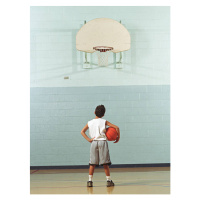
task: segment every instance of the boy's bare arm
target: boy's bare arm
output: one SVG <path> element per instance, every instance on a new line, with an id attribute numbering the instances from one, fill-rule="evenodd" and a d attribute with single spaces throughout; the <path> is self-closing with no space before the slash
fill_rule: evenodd
<path id="1" fill-rule="evenodd" d="M 82 136 L 89 142 L 91 143 L 94 139 L 95 138 L 90 139 L 85 133 L 88 129 L 89 128 L 87 123 L 85 126 L 81 131 Z"/>
<path id="2" fill-rule="evenodd" d="M 120 131 L 119 127 L 107 121 L 106 120 L 106 125 L 111 127 L 115 128 L 118 134 L 118 136 L 115 142 L 113 143 L 117 143 L 119 141 L 120 137 Z"/>

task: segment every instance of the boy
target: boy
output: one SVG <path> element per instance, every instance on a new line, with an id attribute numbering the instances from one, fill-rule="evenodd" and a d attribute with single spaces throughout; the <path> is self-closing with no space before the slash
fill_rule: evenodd
<path id="1" fill-rule="evenodd" d="M 89 180 L 87 183 L 87 187 L 93 187 L 93 183 L 92 181 L 94 170 L 96 165 L 103 165 L 104 167 L 105 172 L 107 181 L 107 187 L 114 186 L 114 184 L 112 180 L 111 181 L 109 165 L 111 164 L 108 145 L 107 139 L 105 134 L 106 130 L 106 126 L 109 126 L 115 128 L 118 134 L 118 136 L 115 142 L 114 143 L 118 142 L 120 138 L 120 132 L 119 127 L 113 124 L 102 118 L 103 117 L 105 113 L 105 109 L 104 105 L 100 105 L 96 107 L 94 114 L 96 115 L 95 119 L 89 121 L 82 130 L 81 133 L 84 138 L 89 142 L 91 143 L 90 154 L 90 158 L 89 165 L 90 163 L 89 172 Z M 86 132 L 89 127 L 89 134 L 92 139 L 91 139 L 84 133 Z"/>

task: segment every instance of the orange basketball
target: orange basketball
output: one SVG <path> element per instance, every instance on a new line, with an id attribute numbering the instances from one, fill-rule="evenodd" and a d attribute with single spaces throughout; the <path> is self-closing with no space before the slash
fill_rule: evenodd
<path id="1" fill-rule="evenodd" d="M 110 127 L 106 129 L 106 134 L 108 141 L 115 141 L 118 135 L 116 129 L 111 127 Z"/>

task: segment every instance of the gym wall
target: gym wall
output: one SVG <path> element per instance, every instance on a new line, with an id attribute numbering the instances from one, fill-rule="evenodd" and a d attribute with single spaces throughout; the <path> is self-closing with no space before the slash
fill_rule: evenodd
<path id="1" fill-rule="evenodd" d="M 121 139 L 118 144 L 109 143 L 112 164 L 131 164 L 170 163 L 170 7 L 125 7 L 95 7 L 91 6 L 77 7 L 42 7 L 30 7 L 31 22 L 30 33 L 31 50 L 30 77 L 31 81 L 30 96 L 30 149 L 30 166 L 56 166 L 87 165 L 89 161 L 89 152 L 90 144 L 81 136 L 80 131 L 90 119 L 94 118 L 94 110 L 97 105 L 104 104 L 106 109 L 105 119 L 119 126 L 121 131 Z M 123 69 L 116 69 L 112 66 L 89 69 L 83 69 L 83 52 L 76 51 L 76 34 L 83 24 L 84 20 L 89 21 L 99 17 L 111 18 L 121 22 L 127 28 L 131 35 L 131 49 L 123 54 Z M 95 60 L 95 53 L 90 56 Z M 112 54 L 109 58 L 112 63 Z"/>

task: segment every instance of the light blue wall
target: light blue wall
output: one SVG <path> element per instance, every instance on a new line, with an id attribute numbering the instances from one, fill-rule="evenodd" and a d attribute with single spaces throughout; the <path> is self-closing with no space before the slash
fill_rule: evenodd
<path id="1" fill-rule="evenodd" d="M 80 7 L 61 7 L 31 7 L 31 30 L 30 41 L 31 45 L 30 54 L 31 58 L 30 69 L 31 86 L 30 91 L 30 128 L 31 166 L 87 165 L 89 161 L 89 152 L 90 144 L 79 133 L 88 120 L 92 119 L 95 107 L 100 104 L 104 104 L 107 109 L 105 119 L 119 126 L 121 130 L 121 141 L 116 144 L 109 142 L 112 164 L 170 163 L 170 80 L 169 37 L 170 33 L 169 20 L 169 7 L 125 7 L 92 7 L 88 6 Z M 82 54 L 76 50 L 76 34 L 82 25 L 84 20 L 88 21 L 100 17 L 104 17 L 121 20 L 131 34 L 131 49 L 124 54 L 124 68 L 119 70 L 113 69 L 112 66 L 88 70 L 82 68 Z M 68 81 L 63 78 L 69 76 Z"/>
<path id="2" fill-rule="evenodd" d="M 86 125 L 87 121 L 94 118 L 94 110 L 97 105 L 104 104 L 106 108 L 106 113 L 104 118 L 120 127 L 121 133 L 121 139 L 119 143 L 115 144 L 109 142 L 111 156 L 113 164 L 130 164 L 153 163 L 170 163 L 170 112 L 169 108 L 170 104 L 169 93 L 170 87 L 164 86 L 143 86 L 89 87 L 76 87 L 72 88 L 68 87 L 40 88 L 31 88 L 31 166 L 80 165 L 87 165 L 89 161 L 89 153 L 90 143 L 85 140 L 80 133 L 81 129 Z"/>

